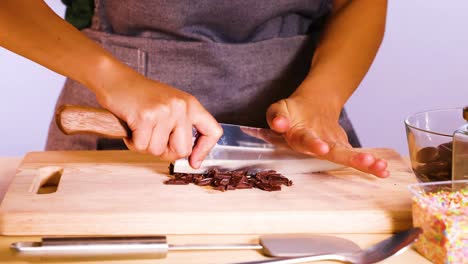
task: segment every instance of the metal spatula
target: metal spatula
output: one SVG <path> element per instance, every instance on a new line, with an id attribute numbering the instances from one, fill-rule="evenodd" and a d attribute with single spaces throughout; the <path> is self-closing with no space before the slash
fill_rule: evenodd
<path id="1" fill-rule="evenodd" d="M 264 170 L 275 170 L 284 174 L 291 174 L 324 171 L 341 168 L 344 166 L 295 152 L 290 149 L 282 136 L 269 129 L 258 128 L 225 124 L 221 124 L 223 131 L 223 135 L 204 161 L 199 169 L 194 169 L 190 167 L 187 159 L 181 159 L 174 162 L 174 172 L 187 173 L 204 173 L 213 168 L 221 170 L 233 170 L 244 169 L 253 172 Z M 57 126 L 66 134 L 90 133 L 112 138 L 120 138 L 131 137 L 131 133 L 125 123 L 107 110 L 87 107 L 64 105 L 56 113 Z M 193 137 L 196 138 L 196 130 Z"/>
<path id="2" fill-rule="evenodd" d="M 202 244 L 180 245 L 171 245 L 167 243 L 165 236 L 131 237 L 87 237 L 81 238 L 75 237 L 61 238 L 57 237 L 51 238 L 44 238 L 39 242 L 19 242 L 11 244 L 11 248 L 19 254 L 28 256 L 67 257 L 102 257 L 119 255 L 126 256 L 137 256 L 141 257 L 145 256 L 153 258 L 163 258 L 167 256 L 168 251 L 189 251 L 212 250 L 260 250 L 264 255 L 272 257 L 294 257 L 307 255 L 330 254 L 338 252 L 345 253 L 355 252 L 361 249 L 353 242 L 343 238 L 330 236 L 309 234 L 283 234 L 279 235 L 266 235 L 260 236 L 260 244 Z"/>
<path id="3" fill-rule="evenodd" d="M 419 236 L 422 232 L 422 228 L 413 228 L 408 230 L 399 232 L 384 240 L 364 250 L 359 249 L 359 250 L 352 252 L 336 252 L 329 254 L 315 254 L 306 256 L 287 258 L 281 258 L 266 260 L 237 263 L 238 264 L 264 264 L 269 263 L 284 264 L 303 263 L 324 260 L 332 260 L 355 264 L 371 264 L 379 262 L 391 256 L 396 255 L 408 248 Z"/>

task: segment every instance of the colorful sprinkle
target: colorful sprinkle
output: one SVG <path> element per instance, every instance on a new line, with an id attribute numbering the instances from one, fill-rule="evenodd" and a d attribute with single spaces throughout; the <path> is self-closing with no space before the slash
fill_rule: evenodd
<path id="1" fill-rule="evenodd" d="M 468 264 L 468 189 L 461 190 L 452 192 L 443 190 L 435 192 L 422 194 L 421 197 L 415 197 L 413 200 L 413 225 L 422 227 L 424 231 L 422 235 L 415 244 L 416 250 L 435 264 Z"/>

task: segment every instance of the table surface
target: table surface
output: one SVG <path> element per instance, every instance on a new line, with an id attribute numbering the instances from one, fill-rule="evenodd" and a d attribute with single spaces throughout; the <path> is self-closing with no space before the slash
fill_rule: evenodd
<path id="1" fill-rule="evenodd" d="M 40 237 L 12 237 L 0 236 L 0 263 L 10 263 L 14 264 L 25 263 L 84 263 L 88 264 L 101 263 L 134 263 L 136 264 L 149 263 L 155 264 L 160 263 L 237 263 L 247 261 L 266 259 L 260 252 L 252 250 L 224 251 L 186 252 L 169 252 L 168 257 L 164 259 L 124 259 L 120 258 L 92 259 L 79 259 L 43 257 L 34 259 L 29 259 L 17 256 L 9 249 L 9 245 L 14 242 L 23 241 L 39 241 Z M 195 235 L 188 236 L 179 235 L 175 236 L 168 236 L 168 243 L 173 244 L 209 243 L 232 243 L 255 242 L 258 238 L 253 235 L 224 235 L 220 236 L 206 235 Z M 2 200 L 21 160 L 21 157 L 0 157 L 0 200 Z M 386 264 L 415 263 L 425 264 L 430 262 L 425 259 L 412 249 L 409 249 L 399 255 L 390 258 L 382 262 Z M 363 248 L 370 246 L 375 243 L 388 237 L 390 234 L 343 234 L 338 236 L 347 238 L 352 240 Z M 315 263 L 337 263 L 324 261 Z"/>

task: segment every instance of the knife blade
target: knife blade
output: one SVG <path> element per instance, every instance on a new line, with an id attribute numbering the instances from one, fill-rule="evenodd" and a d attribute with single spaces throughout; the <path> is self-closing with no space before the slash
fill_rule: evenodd
<path id="1" fill-rule="evenodd" d="M 200 168 L 195 169 L 190 166 L 187 158 L 174 161 L 174 172 L 193 173 L 204 173 L 215 168 L 221 171 L 246 170 L 250 172 L 256 172 L 266 170 L 274 170 L 284 174 L 291 174 L 324 171 L 342 168 L 343 166 L 332 162 L 296 152 L 291 149 L 283 137 L 279 134 L 269 129 L 226 124 L 221 123 L 223 130 L 223 134 L 202 163 Z M 198 137 L 194 132 L 194 138 Z"/>
<path id="2" fill-rule="evenodd" d="M 195 169 L 190 166 L 187 158 L 180 159 L 173 162 L 173 172 L 180 173 L 205 173 L 209 170 L 216 169 L 221 171 L 244 170 L 255 172 L 266 170 L 275 170 L 284 174 L 307 173 L 339 169 L 345 166 L 293 151 L 281 135 L 269 129 L 226 124 L 221 124 L 224 133 L 202 163 L 200 168 Z M 66 135 L 89 133 L 111 138 L 120 138 L 131 137 L 131 132 L 126 123 L 105 109 L 70 105 L 63 105 L 56 111 L 56 121 L 59 128 Z M 194 128 L 193 133 L 193 142 L 199 136 Z"/>

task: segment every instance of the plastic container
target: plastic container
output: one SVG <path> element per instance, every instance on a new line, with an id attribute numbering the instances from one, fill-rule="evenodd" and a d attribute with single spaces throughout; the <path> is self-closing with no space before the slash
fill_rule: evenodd
<path id="1" fill-rule="evenodd" d="M 412 196 L 412 203 L 413 225 L 422 228 L 423 232 L 414 245 L 415 249 L 421 254 L 435 264 L 455 264 L 468 263 L 468 180 L 460 181 L 449 181 L 429 183 L 423 183 L 413 184 L 408 186 Z"/>

